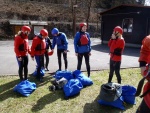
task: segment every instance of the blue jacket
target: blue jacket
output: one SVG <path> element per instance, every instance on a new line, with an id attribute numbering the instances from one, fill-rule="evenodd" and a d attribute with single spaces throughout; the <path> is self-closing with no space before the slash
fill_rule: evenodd
<path id="1" fill-rule="evenodd" d="M 62 49 L 67 50 L 68 48 L 68 41 L 66 35 L 63 33 L 61 32 L 57 35 L 59 36 L 55 36 L 53 37 L 52 48 L 53 50 L 55 47 L 55 45 L 57 45 L 57 49 Z"/>
<path id="2" fill-rule="evenodd" d="M 91 50 L 91 44 L 90 37 L 89 33 L 85 32 L 78 31 L 80 32 L 77 32 L 74 38 L 74 45 L 75 53 L 81 53 L 90 52 Z M 89 40 L 88 43 L 88 45 L 79 46 L 78 43 L 82 34 L 86 34 Z"/>

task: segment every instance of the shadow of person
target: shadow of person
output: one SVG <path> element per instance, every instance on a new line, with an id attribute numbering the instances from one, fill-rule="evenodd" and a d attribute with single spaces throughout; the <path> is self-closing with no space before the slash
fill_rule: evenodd
<path id="1" fill-rule="evenodd" d="M 84 113 L 125 113 L 126 111 L 125 110 L 121 110 L 121 109 L 109 106 L 104 105 L 100 105 L 98 102 L 99 99 L 100 101 L 99 95 L 98 95 L 95 100 L 91 103 L 86 103 L 84 107 Z M 128 104 L 124 106 L 126 107 L 125 108 L 126 110 L 131 108 L 132 107 L 134 106 L 130 104 Z"/>
<path id="2" fill-rule="evenodd" d="M 64 95 L 62 90 L 57 90 L 59 91 L 51 92 L 48 94 L 44 96 L 37 101 L 36 105 L 33 106 L 31 110 L 33 111 L 31 112 L 37 112 L 43 109 L 47 104 L 51 104 L 52 103 L 58 99 L 62 98 L 60 99 L 64 100 Z"/>

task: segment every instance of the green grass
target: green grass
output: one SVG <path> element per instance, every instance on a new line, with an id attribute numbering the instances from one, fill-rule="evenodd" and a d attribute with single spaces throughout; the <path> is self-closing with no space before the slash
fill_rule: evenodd
<path id="1" fill-rule="evenodd" d="M 29 77 L 29 80 L 36 83 L 37 85 L 37 89 L 28 97 L 24 97 L 17 93 L 13 91 L 14 86 L 19 83 L 19 77 L 17 76 L 1 76 L 0 79 L 0 112 L 3 113 L 30 113 L 34 112 L 39 113 L 135 113 L 135 112 L 141 101 L 141 98 L 136 98 L 136 105 L 131 105 L 127 104 L 126 107 L 126 111 L 111 107 L 99 105 L 97 101 L 99 100 L 100 87 L 102 84 L 107 82 L 108 78 L 108 70 L 103 70 L 105 71 L 101 71 L 93 72 L 91 74 L 91 79 L 93 80 L 94 84 L 81 90 L 80 95 L 74 97 L 67 100 L 64 99 L 64 95 L 62 90 L 57 91 L 53 92 L 49 91 L 48 87 L 51 85 L 50 81 L 52 78 L 51 76 L 47 74 L 44 78 L 44 82 L 40 83 L 33 78 L 34 77 Z M 140 70 L 135 68 L 133 69 L 122 69 L 121 71 L 122 81 L 122 85 L 131 85 L 137 87 L 138 82 L 141 78 L 140 74 Z M 116 77 L 114 74 L 113 81 L 113 82 L 117 82 Z"/>

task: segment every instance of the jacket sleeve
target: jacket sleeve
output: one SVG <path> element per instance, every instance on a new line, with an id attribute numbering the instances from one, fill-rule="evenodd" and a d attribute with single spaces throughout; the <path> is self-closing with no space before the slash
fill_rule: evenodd
<path id="1" fill-rule="evenodd" d="M 64 45 L 66 51 L 68 48 L 68 41 L 67 36 L 63 33 L 62 38 L 63 36 Z"/>
<path id="2" fill-rule="evenodd" d="M 91 42 L 89 33 L 87 33 L 88 38 L 89 40 L 88 44 L 89 48 L 89 52 L 91 52 Z"/>
<path id="3" fill-rule="evenodd" d="M 108 43 L 108 47 L 110 47 L 113 40 L 111 38 Z"/>
<path id="4" fill-rule="evenodd" d="M 56 40 L 54 36 L 53 38 L 52 45 L 52 49 L 54 49 L 56 44 Z"/>
<path id="5" fill-rule="evenodd" d="M 20 57 L 21 55 L 19 50 L 19 46 L 20 42 L 19 44 L 20 41 L 18 36 L 16 36 L 14 42 L 14 51 L 16 54 L 16 56 Z"/>
<path id="6" fill-rule="evenodd" d="M 36 45 L 37 42 L 35 38 L 34 38 L 32 42 L 31 51 L 31 57 L 34 57 L 35 53 L 35 49 L 37 44 Z"/>
<path id="7" fill-rule="evenodd" d="M 52 50 L 52 44 L 50 38 L 48 36 L 48 44 L 51 50 Z"/>
<path id="8" fill-rule="evenodd" d="M 75 53 L 78 53 L 78 47 L 76 46 L 78 46 L 79 34 L 80 33 L 76 33 L 75 37 L 74 38 L 74 45 Z"/>

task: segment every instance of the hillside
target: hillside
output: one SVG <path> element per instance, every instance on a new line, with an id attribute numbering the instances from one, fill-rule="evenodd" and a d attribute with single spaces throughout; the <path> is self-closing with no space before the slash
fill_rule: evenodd
<path id="1" fill-rule="evenodd" d="M 64 24 L 66 23 L 64 22 L 70 22 L 69 28 L 68 25 L 64 25 L 65 27 L 67 26 L 67 30 L 65 28 L 65 32 L 70 33 L 67 35 L 71 35 L 73 30 L 72 29 L 72 24 L 73 19 L 72 6 L 68 3 L 59 4 L 49 3 L 49 2 L 53 0 L 49 0 L 48 4 L 46 1 L 47 0 L 38 0 L 41 2 L 39 2 L 32 0 L 0 0 L 1 4 L 0 5 L 0 36 L 5 37 L 10 37 L 11 34 L 12 36 L 12 28 L 10 28 L 8 21 L 11 20 L 29 20 L 44 21 L 48 21 L 50 24 L 51 25 L 51 22 L 55 23 L 56 22 L 60 22 Z M 95 8 L 91 8 L 90 16 L 89 19 L 89 23 L 93 23 L 94 26 L 90 26 L 92 34 L 94 34 L 95 29 L 98 29 L 98 24 L 97 24 L 99 21 L 98 12 L 100 12 L 100 10 Z M 83 5 L 85 4 L 79 4 L 77 8 L 76 9 L 76 20 L 77 24 L 79 22 L 85 21 L 87 17 L 88 8 Z M 52 27 L 56 25 L 54 25 L 49 27 L 51 28 Z M 60 25 L 61 27 L 62 29 L 62 25 Z M 71 31 L 67 31 L 68 29 Z M 64 29 L 61 30 L 64 31 Z M 9 34 L 8 32 L 9 30 Z"/>

